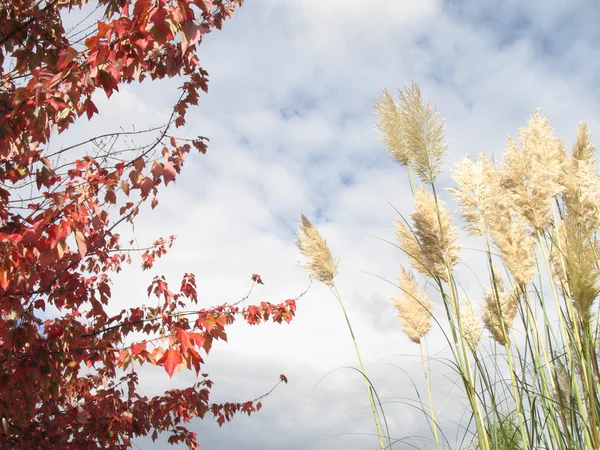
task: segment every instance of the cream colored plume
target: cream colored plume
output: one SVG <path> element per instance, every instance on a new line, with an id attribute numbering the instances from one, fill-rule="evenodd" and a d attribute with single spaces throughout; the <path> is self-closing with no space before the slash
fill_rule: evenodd
<path id="1" fill-rule="evenodd" d="M 392 296 L 392 303 L 398 311 L 398 318 L 402 326 L 403 332 L 408 336 L 410 340 L 416 343 L 420 343 L 422 338 L 428 333 L 431 328 L 431 316 L 434 306 L 427 293 L 419 289 L 417 283 L 412 274 L 408 273 L 401 267 L 399 279 L 399 288 L 401 292 L 400 296 Z"/>
<path id="2" fill-rule="evenodd" d="M 499 195 L 503 190 L 495 167 L 490 164 L 485 154 L 480 154 L 477 162 L 473 163 L 467 155 L 455 168 L 453 175 L 457 187 L 448 189 L 459 202 L 459 210 L 466 223 L 465 230 L 471 235 L 483 235 L 490 227 L 494 225 L 499 215 L 508 210 L 510 203 L 505 196 Z"/>
<path id="3" fill-rule="evenodd" d="M 482 323 L 480 317 L 475 311 L 471 303 L 468 299 L 464 299 L 461 303 L 460 308 L 460 312 L 461 324 L 463 336 L 471 351 L 475 352 L 481 339 L 482 331 Z"/>
<path id="4" fill-rule="evenodd" d="M 422 188 L 415 193 L 415 211 L 411 216 L 413 223 L 412 233 L 405 224 L 399 220 L 395 221 L 396 232 L 399 246 L 406 254 L 413 267 L 425 275 L 432 277 L 438 277 L 445 281 L 448 281 L 448 272 L 458 263 L 460 256 L 460 247 L 457 243 L 458 235 L 458 229 L 451 225 L 451 214 L 440 201 L 437 206 L 435 199 L 426 189 Z"/>
<path id="5" fill-rule="evenodd" d="M 338 272 L 337 262 L 334 260 L 325 240 L 321 236 L 315 226 L 302 214 L 300 222 L 300 229 L 297 235 L 297 245 L 300 251 L 309 261 L 301 262 L 301 266 L 305 267 L 311 276 L 331 287 L 334 283 L 334 279 Z"/>
<path id="6" fill-rule="evenodd" d="M 454 176 L 457 186 L 449 190 L 458 201 L 460 211 L 466 223 L 466 231 L 473 235 L 489 235 L 498 249 L 501 256 L 506 266 L 519 284 L 528 284 L 535 274 L 535 241 L 531 235 L 532 231 L 525 218 L 515 211 L 514 197 L 506 188 L 505 180 L 507 176 L 505 172 L 495 165 L 490 163 L 485 155 L 481 154 L 477 162 L 473 163 L 468 157 L 458 164 L 454 172 Z"/>
<path id="7" fill-rule="evenodd" d="M 561 183 L 564 189 L 562 195 L 564 206 L 564 214 L 575 218 L 591 231 L 600 225 L 600 180 L 593 156 L 595 148 L 591 143 L 591 139 L 585 123 L 579 123 L 577 140 L 573 148 L 572 155 L 566 159 L 563 174 L 561 178 Z"/>
<path id="8" fill-rule="evenodd" d="M 564 421 L 569 422 L 571 415 L 571 397 L 572 393 L 570 376 L 564 364 L 558 359 L 554 364 L 553 379 L 554 377 L 553 390 L 555 403 Z"/>
<path id="9" fill-rule="evenodd" d="M 401 102 L 400 111 L 403 122 L 404 139 L 410 152 L 416 173 L 424 183 L 433 184 L 442 166 L 442 157 L 448 147 L 444 137 L 444 122 L 440 119 L 435 107 L 431 105 L 425 105 L 422 100 L 421 92 L 417 84 L 412 82 L 403 90 L 398 90 Z"/>
<path id="10" fill-rule="evenodd" d="M 598 269 L 596 231 L 599 223 L 600 197 L 600 181 L 595 164 L 594 149 L 587 127 L 584 123 L 579 123 L 577 139 L 572 151 L 572 155 L 566 156 L 561 181 L 563 187 L 562 198 L 563 202 L 562 223 L 557 227 L 553 259 L 555 273 L 559 278 L 566 297 L 572 300 L 580 319 L 587 325 L 591 319 L 592 307 L 600 290 L 600 273 Z"/>
<path id="11" fill-rule="evenodd" d="M 531 225 L 537 231 L 542 231 L 550 222 L 554 198 L 562 189 L 560 181 L 563 172 L 566 150 L 562 140 L 554 136 L 547 117 L 541 117 L 539 110 L 535 110 L 528 123 L 527 127 L 519 130 L 519 144 L 509 137 L 505 158 L 505 185 L 511 194 L 513 200 L 518 211 Z"/>
<path id="12" fill-rule="evenodd" d="M 414 167 L 416 173 L 424 183 L 433 184 L 442 166 L 442 157 L 448 147 L 444 137 L 444 122 L 440 119 L 434 106 L 423 103 L 421 93 L 417 84 L 412 82 L 403 90 L 399 90 L 400 105 L 397 105 L 386 90 L 382 91 L 381 100 L 374 103 L 377 116 L 376 127 L 381 135 L 381 139 L 391 156 L 403 165 Z"/>
<path id="13" fill-rule="evenodd" d="M 592 316 L 592 307 L 600 291 L 600 272 L 597 266 L 597 255 L 596 242 L 591 231 L 582 221 L 575 217 L 566 216 L 557 231 L 559 237 L 558 242 L 559 247 L 554 255 L 555 269 L 564 284 L 576 310 L 585 327 L 590 323 Z"/>
<path id="14" fill-rule="evenodd" d="M 380 101 L 375 101 L 374 105 L 377 118 L 376 121 L 376 128 L 380 135 L 380 139 L 391 156 L 402 165 L 407 166 L 411 164 L 411 156 L 404 140 L 404 135 L 402 125 L 402 118 L 399 108 L 387 90 L 382 89 Z"/>
<path id="15" fill-rule="evenodd" d="M 526 285 L 530 283 L 535 275 L 535 269 L 536 265 L 535 256 L 535 242 L 528 228 L 524 218 L 520 216 L 510 216 L 505 220 L 498 221 L 490 233 L 504 263 L 509 271 L 513 276 L 518 284 L 522 285 Z"/>
<path id="16" fill-rule="evenodd" d="M 504 345 L 508 342 L 506 338 L 517 314 L 517 310 L 520 297 L 517 286 L 506 293 L 499 271 L 494 268 L 493 273 L 494 276 L 491 287 L 486 288 L 485 293 L 485 299 L 482 317 L 485 327 L 489 330 L 492 336 L 499 344 Z M 504 325 L 504 333 L 502 325 Z"/>

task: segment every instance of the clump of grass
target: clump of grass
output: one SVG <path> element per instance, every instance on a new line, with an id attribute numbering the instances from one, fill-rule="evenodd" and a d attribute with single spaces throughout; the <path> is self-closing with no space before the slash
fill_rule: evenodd
<path id="1" fill-rule="evenodd" d="M 481 247 L 472 255 L 481 256 L 481 267 L 485 267 L 491 282 L 476 293 L 481 300 L 479 306 L 462 294 L 463 286 L 474 286 L 461 270 L 460 229 L 453 224 L 453 215 L 441 199 L 437 181 L 448 145 L 444 135 L 444 123 L 433 105 L 424 103 L 419 87 L 414 82 L 399 91 L 398 103 L 385 89 L 375 103 L 376 127 L 390 156 L 407 169 L 415 210 L 408 218 L 400 217 L 394 223 L 398 245 L 406 257 L 398 281 L 399 294 L 392 297 L 403 332 L 419 347 L 431 414 L 427 414 L 438 450 L 445 444 L 440 441 L 439 416 L 434 407 L 431 372 L 427 367 L 425 341 L 431 338 L 433 323 L 449 325 L 441 326 L 471 414 L 464 433 L 474 435 L 473 447 L 482 450 L 576 449 L 597 450 L 600 446 L 600 372 L 598 360 L 598 296 L 600 292 L 600 253 L 597 240 L 600 223 L 600 180 L 588 126 L 580 123 L 572 151 L 555 135 L 548 118 L 537 108 L 514 140 L 509 137 L 503 159 L 496 161 L 481 153 L 476 160 L 466 158 L 453 169 L 454 186 L 447 189 L 457 203 L 457 210 L 463 220 L 463 231 L 479 240 Z M 312 276 L 330 287 L 342 308 L 365 380 L 381 449 L 385 447 L 379 414 L 347 312 L 334 282 L 339 266 L 315 227 L 302 215 L 297 245 L 308 260 L 303 264 Z M 421 277 L 427 282 L 428 291 L 419 287 Z"/>
<path id="2" fill-rule="evenodd" d="M 589 133 L 586 124 L 579 125 L 575 146 L 569 154 L 562 139 L 555 136 L 548 119 L 537 108 L 515 139 L 509 138 L 502 162 L 490 161 L 486 155 L 480 155 L 476 161 L 466 158 L 457 165 L 453 174 L 456 185 L 449 190 L 455 199 L 467 234 L 480 237 L 482 261 L 488 268 L 490 286 L 482 290 L 481 317 L 469 300 L 458 301 L 458 290 L 465 280 L 459 280 L 457 269 L 460 263 L 457 228 L 451 224 L 451 213 L 443 204 L 436 189 L 436 181 L 447 145 L 443 135 L 444 126 L 433 106 L 424 104 L 418 86 L 412 83 L 399 92 L 398 104 L 385 89 L 375 106 L 381 140 L 392 157 L 407 169 L 415 206 L 410 223 L 402 218 L 395 221 L 398 243 L 409 264 L 438 290 L 450 331 L 449 348 L 460 376 L 472 415 L 477 449 L 600 449 L 600 385 L 594 317 L 598 315 L 597 298 L 600 291 L 600 269 L 597 236 L 600 223 L 600 183 Z M 404 295 L 394 299 L 404 333 L 422 349 L 422 340 L 430 332 L 433 304 L 417 288 L 417 280 L 402 268 L 399 286 Z M 494 351 L 493 358 L 482 358 L 482 342 Z M 505 363 L 509 374 L 498 382 L 494 377 Z M 432 406 L 431 418 L 437 444 L 437 426 Z M 488 331 L 491 341 L 482 336 L 482 323 Z M 423 186 L 418 186 L 411 174 L 414 170 Z M 427 391 L 431 397 L 430 381 L 425 371 Z M 504 279 L 497 263 L 507 272 Z"/>

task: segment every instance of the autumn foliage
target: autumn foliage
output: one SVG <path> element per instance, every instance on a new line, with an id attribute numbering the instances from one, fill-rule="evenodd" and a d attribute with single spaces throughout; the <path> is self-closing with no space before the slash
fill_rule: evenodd
<path id="1" fill-rule="evenodd" d="M 155 260 L 166 253 L 174 238 L 158 239 L 146 249 L 122 245 L 118 227 L 134 221 L 143 203 L 157 206 L 159 189 L 176 180 L 192 147 L 206 153 L 206 138 L 177 139 L 170 130 L 184 125 L 187 108 L 198 103 L 200 91 L 207 91 L 207 73 L 200 67 L 197 49 L 204 35 L 221 26 L 243 0 L 97 0 L 95 4 L 103 19 L 67 30 L 62 19 L 86 4 L 87 0 L 0 0 L 0 447 L 5 448 L 129 448 L 133 437 L 169 433 L 169 443 L 182 442 L 196 449 L 198 437 L 184 425 L 193 417 L 215 416 L 220 425 L 238 412 L 251 413 L 261 408 L 260 401 L 218 404 L 210 402 L 211 381 L 201 368 L 214 340 L 227 340 L 226 327 L 239 318 L 252 325 L 266 321 L 289 322 L 295 314 L 295 300 L 249 306 L 236 303 L 201 309 L 197 307 L 196 277 L 187 273 L 175 289 L 159 274 L 146 290 L 156 307 L 138 306 L 110 316 L 106 308 L 112 300 L 110 275 L 131 262 L 132 250 L 141 253 L 143 270 L 151 269 Z M 181 95 L 167 124 L 149 131 L 153 139 L 136 147 L 118 145 L 123 136 L 135 137 L 141 133 L 121 131 L 52 151 L 48 142 L 79 120 L 86 120 L 100 113 L 94 101 L 99 94 L 109 97 L 124 84 L 177 77 L 181 82 Z M 186 389 L 173 389 L 150 399 L 138 393 L 138 368 L 145 364 L 160 366 L 171 376 L 183 368 L 195 371 L 199 382 Z M 263 284 L 259 275 L 252 276 L 253 284 Z"/>

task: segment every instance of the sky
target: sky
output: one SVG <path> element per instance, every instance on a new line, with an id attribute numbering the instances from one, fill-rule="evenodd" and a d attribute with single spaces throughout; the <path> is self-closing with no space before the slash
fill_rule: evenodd
<path id="1" fill-rule="evenodd" d="M 407 262 L 394 244 L 393 219 L 413 210 L 406 170 L 391 159 L 377 138 L 372 103 L 383 87 L 394 93 L 412 80 L 420 85 L 425 100 L 436 104 L 441 117 L 446 119 L 446 136 L 450 144 L 438 182 L 443 200 L 454 205 L 443 189 L 452 185 L 451 168 L 467 154 L 474 158 L 481 152 L 501 157 L 509 134 L 513 136 L 538 106 L 570 148 L 574 141 L 578 122 L 586 120 L 594 137 L 600 127 L 598 71 L 600 32 L 596 24 L 600 5 L 591 1 L 545 1 L 325 0 L 248 0 L 221 32 L 210 33 L 201 45 L 200 61 L 210 75 L 209 92 L 188 115 L 181 137 L 205 136 L 211 139 L 207 155 L 193 154 L 175 184 L 161 193 L 159 206 L 138 216 L 135 232 L 139 243 L 175 233 L 176 246 L 147 273 L 134 264 L 114 279 L 114 310 L 146 303 L 146 287 L 154 275 L 163 274 L 176 285 L 184 272 L 195 272 L 203 307 L 240 300 L 249 289 L 251 274 L 260 273 L 266 285 L 255 288 L 249 301 L 279 302 L 300 295 L 310 284 L 294 242 L 301 212 L 314 222 L 339 260 L 340 275 L 335 280 L 347 307 L 369 375 L 384 404 L 391 436 L 400 440 L 393 448 L 434 448 L 432 434 L 417 401 L 425 393 L 419 350 L 402 332 L 390 301 L 400 265 Z M 290 379 L 263 400 L 263 410 L 249 418 L 240 415 L 220 429 L 212 418 L 193 421 L 189 427 L 199 434 L 202 449 L 372 449 L 378 446 L 368 400 L 350 337 L 336 299 L 327 287 L 315 282 L 298 302 L 297 316 L 290 325 L 232 326 L 228 343 L 215 344 L 205 367 L 214 382 L 213 401 L 246 401 L 267 392 L 283 373 Z M 99 118 L 80 124 L 65 139 L 134 126 L 138 129 L 165 122 L 177 97 L 176 80 L 123 87 L 109 100 L 98 95 Z M 449 358 L 441 330 L 434 328 L 427 340 L 434 405 L 446 437 L 457 449 L 466 433 L 464 397 L 445 358 Z M 457 270 L 461 284 L 477 303 L 481 297 L 482 263 L 464 236 L 463 265 Z M 141 368 L 141 389 L 149 395 L 194 383 L 194 374 L 183 372 L 170 380 L 164 370 Z M 163 438 L 153 444 L 148 438 L 135 441 L 139 449 L 172 449 Z M 443 311 L 439 297 L 432 296 L 441 320 Z"/>

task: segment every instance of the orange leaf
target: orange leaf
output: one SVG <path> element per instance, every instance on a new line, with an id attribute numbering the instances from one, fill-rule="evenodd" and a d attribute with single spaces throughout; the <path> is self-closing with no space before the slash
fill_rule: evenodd
<path id="1" fill-rule="evenodd" d="M 181 351 L 182 353 L 186 353 L 187 349 L 191 347 L 193 345 L 188 334 L 188 332 L 180 328 L 176 328 L 175 334 L 181 345 Z"/>
<path id="2" fill-rule="evenodd" d="M 2 268 L 0 268 L 0 287 L 5 290 L 6 290 L 10 281 L 9 276 L 9 271 Z"/>
<path id="3" fill-rule="evenodd" d="M 182 357 L 178 351 L 171 349 L 167 349 L 163 356 L 158 362 L 159 365 L 163 365 L 167 373 L 168 373 L 171 378 L 175 372 L 177 368 L 183 361 Z"/>

